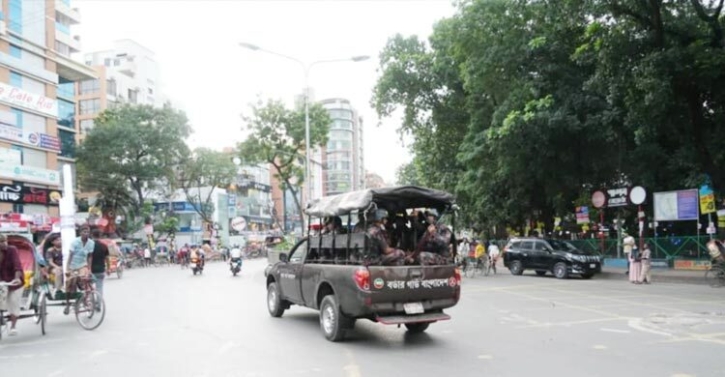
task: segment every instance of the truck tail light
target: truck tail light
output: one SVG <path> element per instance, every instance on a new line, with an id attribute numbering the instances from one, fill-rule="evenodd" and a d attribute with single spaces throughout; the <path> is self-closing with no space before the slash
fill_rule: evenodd
<path id="1" fill-rule="evenodd" d="M 353 279 L 359 289 L 366 291 L 370 291 L 370 272 L 365 268 L 359 268 L 355 270 L 353 275 Z"/>
<path id="2" fill-rule="evenodd" d="M 457 285 L 461 285 L 462 278 L 461 274 L 461 270 L 458 268 L 456 268 L 454 272 L 454 278 L 456 279 Z"/>

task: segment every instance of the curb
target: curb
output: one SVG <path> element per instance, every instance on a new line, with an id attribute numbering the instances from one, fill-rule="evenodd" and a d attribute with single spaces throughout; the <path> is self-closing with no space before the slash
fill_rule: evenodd
<path id="1" fill-rule="evenodd" d="M 683 276 L 681 275 L 659 274 L 657 273 L 658 269 L 652 269 L 652 276 L 653 284 L 660 283 L 690 284 L 699 285 L 708 285 L 704 275 L 704 271 L 700 274 L 687 275 Z M 611 280 L 618 280 L 627 281 L 627 276 L 624 274 L 625 270 L 617 270 L 611 271 L 603 271 L 594 278 L 597 278 Z"/>

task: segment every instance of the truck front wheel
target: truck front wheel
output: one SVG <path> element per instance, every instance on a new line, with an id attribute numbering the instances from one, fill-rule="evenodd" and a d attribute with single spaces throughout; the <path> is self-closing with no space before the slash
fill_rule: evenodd
<path id="1" fill-rule="evenodd" d="M 345 329 L 351 328 L 351 321 L 354 327 L 354 320 L 353 320 L 345 316 L 341 311 L 338 303 L 334 295 L 326 295 L 323 299 L 320 306 L 320 325 L 324 335 L 329 341 L 336 342 L 343 340 L 345 333 Z"/>
<path id="2" fill-rule="evenodd" d="M 285 311 L 286 307 L 284 303 L 281 298 L 279 290 L 276 282 L 271 282 L 268 286 L 267 302 L 268 310 L 271 316 L 277 318 L 281 317 Z"/>
<path id="3" fill-rule="evenodd" d="M 425 332 L 429 326 L 431 324 L 427 322 L 422 322 L 420 323 L 406 323 L 405 326 L 406 327 L 408 332 L 412 334 L 416 334 Z"/>

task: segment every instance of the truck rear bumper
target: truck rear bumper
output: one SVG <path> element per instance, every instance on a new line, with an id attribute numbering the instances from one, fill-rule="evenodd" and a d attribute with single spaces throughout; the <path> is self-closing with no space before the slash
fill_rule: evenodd
<path id="1" fill-rule="evenodd" d="M 380 323 L 388 325 L 392 325 L 410 323 L 427 323 L 439 321 L 448 320 L 452 317 L 442 312 L 437 313 L 427 313 L 415 315 L 402 315 L 380 316 L 375 317 L 376 321 Z"/>

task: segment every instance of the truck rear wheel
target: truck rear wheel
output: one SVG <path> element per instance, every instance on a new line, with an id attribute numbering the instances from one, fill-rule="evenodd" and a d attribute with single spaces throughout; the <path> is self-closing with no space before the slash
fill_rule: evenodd
<path id="1" fill-rule="evenodd" d="M 427 322 L 422 322 L 420 323 L 406 323 L 405 326 L 406 327 L 408 332 L 412 334 L 416 334 L 425 332 L 431 323 Z"/>
<path id="2" fill-rule="evenodd" d="M 268 286 L 267 302 L 268 310 L 271 316 L 277 318 L 281 317 L 285 311 L 286 307 L 281 298 L 279 290 L 276 282 L 271 282 Z"/>
<path id="3" fill-rule="evenodd" d="M 320 307 L 320 326 L 327 340 L 334 342 L 344 340 L 345 330 L 354 326 L 354 320 L 349 318 L 342 313 L 336 298 L 334 295 L 328 295 L 323 298 Z"/>

